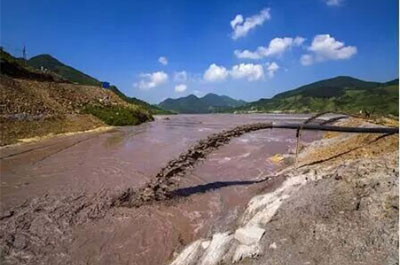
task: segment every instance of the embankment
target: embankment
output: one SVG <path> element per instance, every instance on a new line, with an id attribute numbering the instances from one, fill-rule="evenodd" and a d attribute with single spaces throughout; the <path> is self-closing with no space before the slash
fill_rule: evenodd
<path id="1" fill-rule="evenodd" d="M 78 85 L 67 83 L 39 81 L 23 79 L 17 79 L 2 75 L 0 79 L 0 119 L 2 130 L 0 145 L 6 145 L 18 142 L 19 139 L 45 136 L 46 135 L 90 130 L 107 125 L 135 125 L 153 119 L 150 113 L 141 107 L 133 104 L 128 104 L 111 91 L 93 86 Z"/>

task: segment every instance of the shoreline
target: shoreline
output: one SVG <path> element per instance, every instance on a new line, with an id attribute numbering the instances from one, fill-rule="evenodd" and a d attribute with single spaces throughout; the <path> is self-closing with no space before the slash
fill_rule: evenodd
<path id="1" fill-rule="evenodd" d="M 32 143 L 38 143 L 45 140 L 53 139 L 71 136 L 86 134 L 97 133 L 102 133 L 110 131 L 113 129 L 118 128 L 114 126 L 101 126 L 96 128 L 87 130 L 77 131 L 68 132 L 55 134 L 53 133 L 48 134 L 43 136 L 38 136 L 26 138 L 22 138 L 17 140 L 19 142 L 1 146 L 0 147 L 0 152 L 4 149 L 16 147 Z"/>

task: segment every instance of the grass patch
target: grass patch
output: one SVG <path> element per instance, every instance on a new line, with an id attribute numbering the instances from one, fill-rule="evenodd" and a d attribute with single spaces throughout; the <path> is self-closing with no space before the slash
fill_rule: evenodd
<path id="1" fill-rule="evenodd" d="M 136 125 L 140 124 L 144 122 L 153 120 L 152 116 L 148 112 L 143 110 L 139 108 L 122 106 L 112 106 L 92 105 L 88 105 L 84 107 L 83 112 L 94 116 L 101 120 L 108 125 L 117 126 Z"/>

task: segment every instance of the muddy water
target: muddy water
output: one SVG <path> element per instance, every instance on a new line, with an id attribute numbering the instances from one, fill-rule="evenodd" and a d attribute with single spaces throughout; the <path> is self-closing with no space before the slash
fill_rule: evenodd
<path id="1" fill-rule="evenodd" d="M 275 182 L 251 183 L 261 179 L 283 165 L 273 163 L 269 158 L 274 155 L 288 153 L 296 147 L 295 131 L 274 129 L 253 132 L 234 139 L 228 144 L 215 151 L 204 161 L 183 178 L 177 191 L 178 198 L 171 201 L 141 207 L 137 209 L 120 208 L 114 209 L 103 218 L 94 222 L 74 227 L 72 241 L 66 243 L 61 253 L 54 253 L 53 263 L 57 263 L 59 257 L 66 254 L 74 264 L 164 264 L 173 257 L 173 253 L 186 243 L 216 231 L 222 227 L 231 226 L 249 199 L 258 191 Z M 63 195 L 80 192 L 91 193 L 101 190 L 122 190 L 128 187 L 140 187 L 160 170 L 170 160 L 176 157 L 197 141 L 212 133 L 243 124 L 275 120 L 296 121 L 307 116 L 271 115 L 177 115 L 168 117 L 157 117 L 156 121 L 138 126 L 118 128 L 106 133 L 98 134 L 86 134 L 64 137 L 58 137 L 35 143 L 3 148 L 1 152 L 1 209 L 5 210 L 32 198 L 46 194 L 56 194 Z M 308 142 L 319 137 L 318 132 L 304 132 L 302 140 Z"/>

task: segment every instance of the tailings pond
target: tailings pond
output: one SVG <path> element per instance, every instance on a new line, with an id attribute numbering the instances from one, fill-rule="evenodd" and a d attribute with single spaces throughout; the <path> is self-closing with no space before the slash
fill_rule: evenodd
<path id="1" fill-rule="evenodd" d="M 296 146 L 296 130 L 268 129 L 245 134 L 214 151 L 182 178 L 172 200 L 152 203 L 138 208 L 117 207 L 109 210 L 102 218 L 70 226 L 70 236 L 63 240 L 64 232 L 60 230 L 60 240 L 55 236 L 44 243 L 32 243 L 32 236 L 19 239 L 19 248 L 5 254 L 7 260 L 12 263 L 91 264 L 164 264 L 173 259 L 174 253 L 187 243 L 233 225 L 250 198 L 261 192 L 272 190 L 279 184 L 279 180 L 259 181 L 286 165 L 283 161 L 279 162 L 272 156 L 293 153 Z M 69 136 L 59 136 L 32 143 L 3 147 L 1 151 L 1 214 L 12 215 L 13 209 L 38 198 L 62 198 L 74 194 L 117 193 L 128 188 L 139 189 L 153 177 L 171 160 L 176 158 L 199 140 L 211 134 L 243 124 L 272 121 L 299 122 L 310 116 L 303 115 L 247 115 L 215 114 L 209 115 L 186 115 L 158 116 L 155 121 L 138 126 L 116 128 L 104 133 L 86 133 Z M 302 144 L 319 138 L 322 133 L 307 131 L 302 134 Z M 32 217 L 29 222 L 36 222 Z"/>

